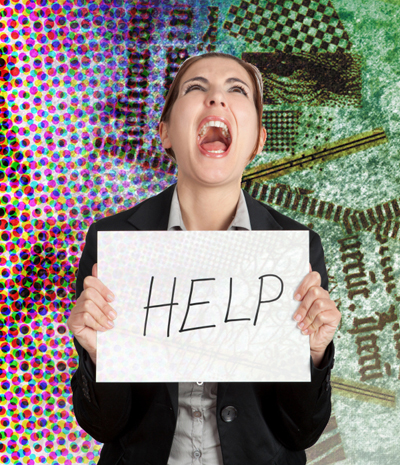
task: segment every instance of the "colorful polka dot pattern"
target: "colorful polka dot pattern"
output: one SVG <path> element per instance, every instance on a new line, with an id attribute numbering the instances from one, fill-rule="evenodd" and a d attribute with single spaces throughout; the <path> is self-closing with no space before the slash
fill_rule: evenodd
<path id="1" fill-rule="evenodd" d="M 150 195 L 156 194 L 175 181 L 175 167 L 164 155 L 156 135 L 160 111 L 164 102 L 166 73 L 161 64 L 166 61 L 167 51 L 158 44 L 171 40 L 168 34 L 187 33 L 185 24 L 174 25 L 170 15 L 171 7 L 167 2 L 104 0 L 0 0 L 0 235 L 0 464 L 52 464 L 97 463 L 101 444 L 96 442 L 77 425 L 73 412 L 70 379 L 77 366 L 77 357 L 66 322 L 74 300 L 75 275 L 87 230 L 92 221 L 128 208 Z"/>

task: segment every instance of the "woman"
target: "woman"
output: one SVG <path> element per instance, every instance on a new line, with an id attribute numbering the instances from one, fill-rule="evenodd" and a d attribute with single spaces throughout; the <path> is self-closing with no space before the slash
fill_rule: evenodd
<path id="1" fill-rule="evenodd" d="M 79 424 L 96 439 L 104 443 L 99 464 L 203 464 L 207 465 L 234 464 L 305 464 L 305 449 L 317 441 L 330 417 L 330 370 L 333 365 L 333 336 L 341 315 L 326 290 L 328 282 L 320 240 L 316 232 L 310 231 L 310 271 L 295 293 L 295 299 L 301 302 L 294 316 L 302 333 L 310 339 L 312 382 L 305 383 L 178 383 L 95 383 L 96 331 L 111 331 L 116 315 L 111 306 L 113 294 L 97 277 L 97 230 L 171 230 L 308 229 L 241 192 L 241 179 L 244 168 L 254 156 L 262 150 L 267 134 L 262 125 L 262 80 L 257 68 L 230 55 L 211 53 L 188 59 L 181 67 L 169 91 L 161 118 L 159 132 L 164 149 L 178 162 L 178 177 L 176 185 L 129 210 L 101 220 L 90 227 L 80 263 L 76 286 L 77 301 L 68 321 L 79 356 L 79 367 L 72 380 L 74 411 Z"/>

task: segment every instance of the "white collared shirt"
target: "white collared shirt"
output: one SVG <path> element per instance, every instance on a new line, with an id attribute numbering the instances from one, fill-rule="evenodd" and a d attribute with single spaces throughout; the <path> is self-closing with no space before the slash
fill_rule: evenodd
<path id="1" fill-rule="evenodd" d="M 216 412 L 218 382 L 208 382 L 200 383 L 187 382 L 179 383 L 178 412 L 177 422 L 173 441 L 168 462 L 168 465 L 223 465 L 223 461 L 217 425 Z M 235 217 L 227 230 L 251 230 L 250 219 L 243 191 L 241 191 Z M 167 231 L 186 231 L 182 218 L 177 191 L 175 187 L 172 200 Z"/>

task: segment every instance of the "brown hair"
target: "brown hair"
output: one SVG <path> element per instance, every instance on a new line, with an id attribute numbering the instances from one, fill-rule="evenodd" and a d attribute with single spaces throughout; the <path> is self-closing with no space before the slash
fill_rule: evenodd
<path id="1" fill-rule="evenodd" d="M 248 73 L 252 80 L 254 91 L 254 102 L 258 116 L 258 137 L 251 157 L 249 161 L 253 160 L 256 155 L 261 135 L 262 125 L 263 103 L 263 83 L 260 71 L 253 65 L 232 55 L 218 52 L 211 52 L 208 53 L 188 58 L 184 62 L 180 67 L 169 89 L 161 116 L 160 122 L 168 123 L 169 121 L 172 108 L 179 95 L 179 88 L 182 77 L 191 65 L 202 59 L 211 58 L 215 57 L 233 59 L 243 67 Z M 176 162 L 175 155 L 172 148 L 164 149 L 170 157 Z"/>

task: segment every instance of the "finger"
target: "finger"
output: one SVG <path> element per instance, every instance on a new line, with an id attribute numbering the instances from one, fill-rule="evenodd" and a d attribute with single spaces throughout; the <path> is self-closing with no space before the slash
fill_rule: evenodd
<path id="1" fill-rule="evenodd" d="M 84 280 L 83 284 L 84 290 L 85 290 L 91 287 L 97 290 L 103 297 L 103 298 L 109 302 L 112 302 L 115 298 L 114 294 L 96 277 L 92 276 L 87 276 Z M 97 266 L 96 268 L 96 273 L 97 271 Z"/>
<path id="2" fill-rule="evenodd" d="M 304 296 L 299 306 L 294 315 L 294 319 L 299 323 L 303 321 L 310 309 L 314 302 L 318 299 L 326 299 L 330 300 L 329 297 L 329 293 L 320 286 L 314 286 L 309 288 L 307 292 Z M 300 324 L 299 327 L 303 327 Z"/>
<path id="3" fill-rule="evenodd" d="M 81 305 L 84 310 L 84 302 L 90 301 L 104 314 L 107 319 L 113 320 L 118 316 L 114 309 L 104 298 L 99 292 L 96 288 L 90 287 L 83 291 L 82 295 L 81 295 L 83 303 Z"/>
<path id="4" fill-rule="evenodd" d="M 341 318 L 337 316 L 341 314 L 336 308 L 319 313 L 311 325 L 307 329 L 304 333 L 311 335 L 318 332 L 322 329 L 325 329 L 330 332 L 334 333 L 339 323 L 340 319 Z"/>
<path id="5" fill-rule="evenodd" d="M 319 314 L 318 315 L 313 322 L 314 323 L 307 328 L 308 329 L 303 329 L 302 332 L 303 335 L 307 335 L 310 336 L 319 331 L 324 324 L 324 314 L 329 312 L 324 312 Z"/>
<path id="6" fill-rule="evenodd" d="M 98 275 L 97 268 L 97 263 L 95 263 L 92 268 L 92 276 L 96 277 L 97 279 Z"/>
<path id="7" fill-rule="evenodd" d="M 88 327 L 95 330 L 96 331 L 101 331 L 103 334 L 103 332 L 109 330 L 107 329 L 111 329 L 111 327 L 105 327 L 103 326 L 90 315 L 90 314 L 91 313 L 87 314 L 85 323 L 86 327 Z"/>
<path id="8" fill-rule="evenodd" d="M 77 319 L 76 323 L 80 329 L 84 328 L 85 329 L 89 328 L 95 331 L 99 331 L 103 332 L 106 331 L 112 327 L 108 326 L 102 326 L 90 313 L 86 312 L 82 313 L 81 312 L 79 319 Z M 81 331 L 77 331 L 75 335 L 79 336 Z"/>
<path id="9" fill-rule="evenodd" d="M 321 298 L 314 301 L 308 311 L 303 320 L 299 322 L 298 326 L 302 331 L 304 333 L 308 333 L 310 334 L 319 328 L 318 322 L 321 322 L 320 315 L 325 314 L 331 312 L 331 314 L 336 307 L 334 302 L 329 299 L 325 299 Z M 325 317 L 328 315 L 324 315 L 324 319 Z"/>
<path id="10" fill-rule="evenodd" d="M 79 306 L 77 314 L 81 316 L 85 325 L 97 330 L 99 325 L 105 328 L 113 328 L 114 324 L 112 320 L 114 314 L 116 315 L 111 307 L 107 304 L 103 307 L 101 307 L 94 302 L 92 299 L 87 299 Z M 93 319 L 96 323 L 96 326 L 92 325 Z"/>
<path id="11" fill-rule="evenodd" d="M 84 306 L 75 306 L 67 322 L 67 324 L 70 330 L 75 336 L 87 339 L 87 330 L 92 331 L 105 331 L 112 328 L 112 325 L 105 323 L 101 324 L 97 318 L 93 316 L 97 312 L 99 312 L 98 307 L 96 310 L 95 304 L 88 301 Z"/>
<path id="12" fill-rule="evenodd" d="M 310 288 L 314 286 L 319 287 L 321 284 L 321 277 L 319 273 L 315 271 L 307 274 L 295 292 L 295 300 L 301 301 L 304 297 Z"/>
<path id="13" fill-rule="evenodd" d="M 309 264 L 309 271 L 311 274 L 312 271 L 312 267 L 310 262 Z"/>
<path id="14" fill-rule="evenodd" d="M 103 332 L 113 328 L 114 324 L 111 322 L 107 320 L 107 322 L 103 324 L 91 314 L 87 312 L 84 315 L 84 320 L 85 326 L 95 330 L 97 331 L 101 331 Z"/>

